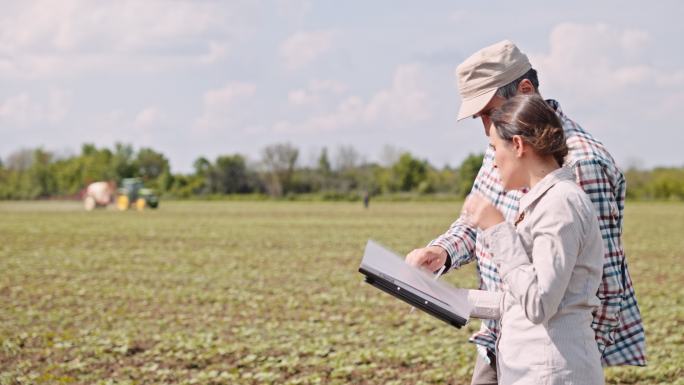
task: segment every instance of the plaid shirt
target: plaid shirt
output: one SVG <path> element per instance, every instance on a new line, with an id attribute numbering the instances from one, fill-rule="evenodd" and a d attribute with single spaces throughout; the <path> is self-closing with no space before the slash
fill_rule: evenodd
<path id="1" fill-rule="evenodd" d="M 571 168 L 576 176 L 576 180 L 593 202 L 597 212 L 605 250 L 602 282 L 597 293 L 601 303 L 594 315 L 592 324 L 604 366 L 621 365 L 645 365 L 645 337 L 640 313 L 626 262 L 621 238 L 623 213 L 626 187 L 623 175 L 604 146 L 585 131 L 577 124 L 564 115 L 556 101 L 548 100 L 549 105 L 555 109 L 562 122 L 569 151 L 564 166 Z M 490 252 L 484 247 L 476 230 L 467 226 L 460 217 L 451 226 L 447 232 L 429 244 L 443 247 L 449 254 L 448 263 L 451 270 L 476 259 L 481 290 L 502 291 L 502 283 Z M 519 200 L 525 191 L 504 191 L 497 171 L 494 167 L 494 152 L 488 148 L 485 154 L 482 166 L 472 188 L 489 199 L 503 214 L 507 221 L 513 223 L 518 215 Z M 499 328 L 496 320 L 483 320 L 480 330 L 471 337 L 469 341 L 494 351 Z"/>

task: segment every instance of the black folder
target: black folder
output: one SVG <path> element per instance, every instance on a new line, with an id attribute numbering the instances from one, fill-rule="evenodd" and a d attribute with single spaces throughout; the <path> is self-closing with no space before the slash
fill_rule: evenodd
<path id="1" fill-rule="evenodd" d="M 472 307 L 468 299 L 468 290 L 454 288 L 446 283 L 434 280 L 434 276 L 419 269 L 406 264 L 404 260 L 391 251 L 369 239 L 359 270 L 365 277 L 366 282 L 383 291 L 390 294 L 415 307 L 459 329 L 467 323 Z"/>

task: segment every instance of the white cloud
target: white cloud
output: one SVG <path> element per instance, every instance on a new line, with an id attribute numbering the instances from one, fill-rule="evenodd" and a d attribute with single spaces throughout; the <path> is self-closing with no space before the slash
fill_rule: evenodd
<path id="1" fill-rule="evenodd" d="M 204 64 L 213 64 L 227 57 L 229 52 L 228 44 L 211 41 L 209 44 L 207 52 L 199 57 L 199 61 Z"/>
<path id="2" fill-rule="evenodd" d="M 239 82 L 235 82 L 229 84 L 222 88 L 208 91 L 203 95 L 203 115 L 195 122 L 194 129 L 205 132 L 225 127 L 229 127 L 236 123 L 241 112 L 236 107 L 252 98 L 256 92 L 256 87 L 253 83 Z"/>
<path id="3" fill-rule="evenodd" d="M 137 128 L 144 129 L 148 128 L 153 127 L 161 123 L 163 119 L 163 115 L 159 108 L 152 106 L 145 108 L 138 113 L 134 119 L 133 126 Z"/>
<path id="4" fill-rule="evenodd" d="M 306 66 L 315 60 L 320 56 L 331 49 L 333 34 L 331 31 L 310 31 L 308 32 L 298 32 L 288 38 L 280 45 L 279 52 L 284 61 L 287 68 L 292 70 L 301 68 Z"/>
<path id="5" fill-rule="evenodd" d="M 300 132 L 326 132 L 344 129 L 352 129 L 380 124 L 389 127 L 404 126 L 428 120 L 432 117 L 430 96 L 425 86 L 424 68 L 417 64 L 407 64 L 396 67 L 391 86 L 377 92 L 366 103 L 358 96 L 347 96 L 343 99 L 331 110 L 312 116 L 299 123 L 280 121 L 273 126 L 274 131 L 291 133 Z M 309 104 L 319 96 L 314 90 L 319 89 L 333 90 L 340 95 L 346 88 L 340 84 L 328 82 L 313 83 L 308 90 L 296 90 L 287 95 L 292 104 Z"/>
<path id="6" fill-rule="evenodd" d="M 672 105 L 672 100 L 684 84 L 684 69 L 663 69 L 650 64 L 646 52 L 652 43 L 650 35 L 645 31 L 619 28 L 605 24 L 585 24 L 561 23 L 553 29 L 550 36 L 550 49 L 548 53 L 530 55 L 533 65 L 540 70 L 541 91 L 550 90 L 563 93 L 574 105 L 588 109 L 600 105 L 602 110 L 607 111 L 613 109 L 622 114 L 641 109 L 647 114 L 655 115 L 674 112 L 666 107 Z M 644 101 L 648 101 L 648 108 L 644 108 Z"/>
<path id="7" fill-rule="evenodd" d="M 681 70 L 673 72 L 660 69 L 649 64 L 644 51 L 652 41 L 647 31 L 628 29 L 623 29 L 605 24 L 585 24 L 563 23 L 555 27 L 550 36 L 550 52 L 531 56 L 532 64 L 539 69 L 544 81 L 543 86 L 565 89 L 573 89 L 582 84 L 590 85 L 592 91 L 582 96 L 590 98 L 600 98 L 623 92 L 636 86 L 656 87 L 654 86 L 680 86 L 682 81 Z"/>
<path id="8" fill-rule="evenodd" d="M 301 106 L 304 105 L 314 105 L 319 103 L 323 99 L 333 96 L 341 95 L 348 90 L 348 86 L 340 81 L 332 80 L 318 80 L 316 79 L 311 81 L 307 87 L 303 89 L 297 89 L 293 90 L 288 93 L 288 100 L 290 104 Z"/>
<path id="9" fill-rule="evenodd" d="M 426 79 L 423 73 L 424 69 L 419 64 L 406 64 L 398 67 L 395 71 L 392 86 L 385 90 L 378 92 L 370 101 L 366 110 L 366 119 L 372 121 L 388 121 L 394 124 L 402 124 L 408 122 L 416 122 L 428 120 L 431 116 L 429 95 L 426 89 Z"/>
<path id="10" fill-rule="evenodd" d="M 117 69 L 164 68 L 175 65 L 187 65 L 195 63 L 212 63 L 226 55 L 229 47 L 249 33 L 254 27 L 250 21 L 256 14 L 249 3 L 197 2 L 168 2 L 156 0 L 144 1 L 125 0 L 112 2 L 94 2 L 86 0 L 44 1 L 35 0 L 4 4 L 0 21 L 0 75 L 32 77 L 69 73 L 77 73 L 85 69 Z"/>
<path id="11" fill-rule="evenodd" d="M 550 35 L 550 48 L 548 52 L 529 56 L 533 64 L 539 70 L 541 91 L 544 96 L 558 98 L 567 112 L 600 139 L 604 140 L 620 165 L 636 154 L 656 154 L 663 149 L 653 141 L 635 141 L 629 138 L 626 129 L 647 129 L 652 138 L 672 136 L 671 117 L 680 111 L 684 100 L 684 94 L 680 91 L 684 85 L 684 68 L 663 68 L 651 63 L 649 52 L 655 43 L 647 31 L 621 28 L 606 24 L 586 24 L 562 23 L 554 27 Z"/>
<path id="12" fill-rule="evenodd" d="M 204 98 L 204 104 L 207 109 L 217 112 L 230 108 L 235 102 L 241 98 L 253 96 L 256 90 L 255 84 L 240 82 L 239 82 L 229 84 L 221 89 L 211 90 L 205 93 Z"/>
<path id="13" fill-rule="evenodd" d="M 277 122 L 273 127 L 273 131 L 281 133 L 301 133 L 330 132 L 345 128 L 351 128 L 359 124 L 362 120 L 365 108 L 361 98 L 354 96 L 350 96 L 340 102 L 334 110 L 325 113 L 311 117 L 300 123 L 293 123 L 286 121 Z"/>
<path id="14" fill-rule="evenodd" d="M 288 93 L 288 100 L 291 104 L 295 105 L 299 105 L 314 104 L 319 100 L 304 89 L 296 89 L 298 90 L 293 90 Z"/>

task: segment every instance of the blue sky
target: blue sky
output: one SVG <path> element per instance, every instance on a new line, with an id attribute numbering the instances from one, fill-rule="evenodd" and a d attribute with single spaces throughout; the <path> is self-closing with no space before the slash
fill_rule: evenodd
<path id="1" fill-rule="evenodd" d="M 684 104 L 684 51 L 681 47 L 683 3 L 674 1 L 644 2 L 514 2 L 302 1 L 102 1 L 68 0 L 4 2 L 0 25 L 0 158 L 18 149 L 40 146 L 61 154 L 76 153 L 85 141 L 108 147 L 117 141 L 155 148 L 169 156 L 174 171 L 190 171 L 194 158 L 240 152 L 256 162 L 264 145 L 287 141 L 301 149 L 301 164 L 312 163 L 324 145 L 334 157 L 338 147 L 352 145 L 368 160 L 383 160 L 385 154 L 404 149 L 438 166 L 459 164 L 469 153 L 482 151 L 487 144 L 480 124 L 474 120 L 455 122 L 459 102 L 453 69 L 473 51 L 503 39 L 513 40 L 528 55 L 540 74 L 542 96 L 559 99 L 565 112 L 605 143 L 621 166 L 684 166 L 681 146 L 684 136 L 677 114 Z"/>

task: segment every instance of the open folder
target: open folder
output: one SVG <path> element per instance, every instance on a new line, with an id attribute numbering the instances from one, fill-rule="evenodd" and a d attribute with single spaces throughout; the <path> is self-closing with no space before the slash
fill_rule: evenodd
<path id="1" fill-rule="evenodd" d="M 365 277 L 366 282 L 414 306 L 455 327 L 460 328 L 468 322 L 469 318 L 492 319 L 499 319 L 500 313 L 501 293 L 478 290 L 456 288 L 445 282 L 435 280 L 433 275 L 405 263 L 403 259 L 390 250 L 369 239 L 359 270 Z"/>

